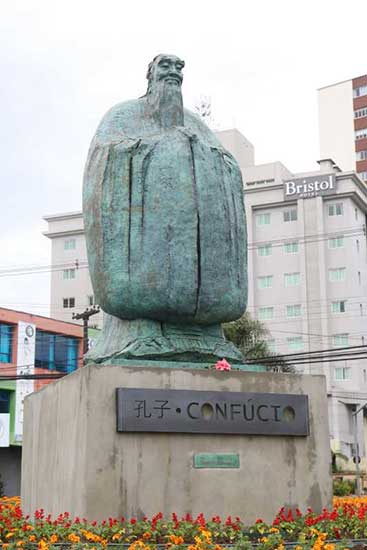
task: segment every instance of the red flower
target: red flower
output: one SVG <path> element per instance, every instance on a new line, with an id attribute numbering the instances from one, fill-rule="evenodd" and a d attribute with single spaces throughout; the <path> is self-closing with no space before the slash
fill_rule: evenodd
<path id="1" fill-rule="evenodd" d="M 215 369 L 221 371 L 230 371 L 231 369 L 231 365 L 223 358 L 222 360 L 218 361 L 215 365 Z"/>
<path id="2" fill-rule="evenodd" d="M 259 518 L 258 519 L 257 518 L 255 522 L 256 524 L 263 523 L 263 520 Z"/>

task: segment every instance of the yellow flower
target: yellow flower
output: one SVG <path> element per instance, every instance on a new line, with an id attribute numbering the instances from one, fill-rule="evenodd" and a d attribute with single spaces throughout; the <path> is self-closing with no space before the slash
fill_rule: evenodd
<path id="1" fill-rule="evenodd" d="M 172 535 L 169 536 L 169 540 L 172 544 L 177 545 L 183 544 L 184 542 L 184 540 L 182 536 L 176 536 L 172 534 Z"/>
<path id="2" fill-rule="evenodd" d="M 42 538 L 40 542 L 39 540 L 38 547 L 38 549 L 41 550 L 48 550 L 48 548 L 49 548 L 47 543 Z"/>
<path id="3" fill-rule="evenodd" d="M 68 539 L 70 542 L 74 542 L 76 543 L 80 542 L 80 538 L 79 536 L 74 534 L 75 533 L 71 533 L 68 535 Z"/>
<path id="4" fill-rule="evenodd" d="M 278 529 L 274 527 L 273 527 L 269 529 L 269 532 L 272 533 L 279 533 L 279 529 Z"/>
<path id="5" fill-rule="evenodd" d="M 10 532 L 6 534 L 5 537 L 7 539 L 12 538 L 14 536 L 14 532 Z"/>
<path id="6" fill-rule="evenodd" d="M 86 539 L 87 541 L 92 542 L 102 542 L 102 538 L 98 535 L 84 529 L 81 529 L 82 536 L 83 535 Z"/>
<path id="7" fill-rule="evenodd" d="M 23 539 L 18 541 L 17 541 L 16 545 L 18 548 L 22 548 L 20 547 L 24 546 L 25 542 Z"/>

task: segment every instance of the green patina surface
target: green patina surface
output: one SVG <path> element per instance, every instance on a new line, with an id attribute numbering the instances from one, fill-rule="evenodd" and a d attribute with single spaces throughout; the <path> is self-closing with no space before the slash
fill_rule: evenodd
<path id="1" fill-rule="evenodd" d="M 247 300 L 247 240 L 242 178 L 237 162 L 222 146 L 213 133 L 196 115 L 183 108 L 181 88 L 183 61 L 174 56 L 161 55 L 154 59 L 148 70 L 148 91 L 142 98 L 117 104 L 105 115 L 91 143 L 85 171 L 83 197 L 84 220 L 90 273 L 97 302 L 106 313 L 103 332 L 97 344 L 88 355 L 89 361 L 110 362 L 129 359 L 207 362 L 222 358 L 240 364 L 244 360 L 238 350 L 223 338 L 221 323 L 239 318 L 245 309 Z"/>

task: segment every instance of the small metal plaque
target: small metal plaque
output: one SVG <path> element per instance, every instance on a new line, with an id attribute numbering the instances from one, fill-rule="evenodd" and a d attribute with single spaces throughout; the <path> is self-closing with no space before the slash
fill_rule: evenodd
<path id="1" fill-rule="evenodd" d="M 307 436 L 309 432 L 308 409 L 308 399 L 307 395 L 231 392 L 133 388 L 117 388 L 117 432 L 147 432 L 229 434 Z"/>
<path id="2" fill-rule="evenodd" d="M 220 453 L 222 454 L 204 453 L 194 454 L 193 460 L 193 464 L 194 468 L 200 469 L 207 468 L 220 468 L 237 469 L 240 467 L 240 463 L 239 454 Z"/>

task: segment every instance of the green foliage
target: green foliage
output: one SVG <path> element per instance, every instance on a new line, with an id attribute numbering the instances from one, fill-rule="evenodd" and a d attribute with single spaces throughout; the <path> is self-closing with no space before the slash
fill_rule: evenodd
<path id="1" fill-rule="evenodd" d="M 222 325 L 224 333 L 226 339 L 232 342 L 241 352 L 245 360 L 254 359 L 261 359 L 269 357 L 275 358 L 271 365 L 267 366 L 267 370 L 279 372 L 294 372 L 294 368 L 291 365 L 287 364 L 279 357 L 270 350 L 267 340 L 269 336 L 269 332 L 265 325 L 258 320 L 252 318 L 248 312 L 244 312 L 246 313 L 238 320 L 228 323 Z"/>
<path id="2" fill-rule="evenodd" d="M 336 496 L 346 496 L 354 493 L 355 491 L 355 483 L 354 481 L 346 480 L 333 480 L 333 494 Z"/>

